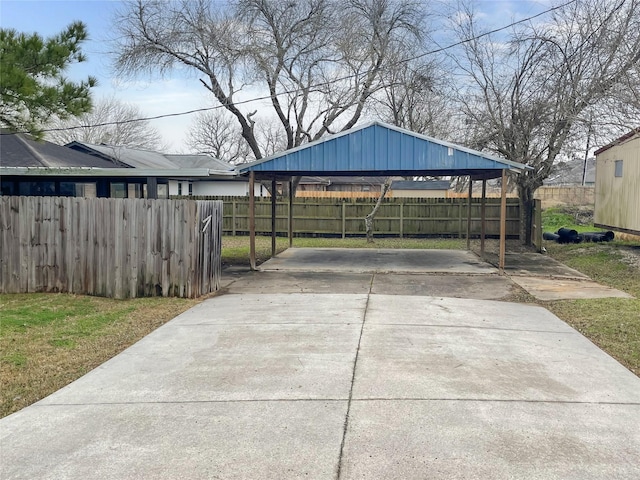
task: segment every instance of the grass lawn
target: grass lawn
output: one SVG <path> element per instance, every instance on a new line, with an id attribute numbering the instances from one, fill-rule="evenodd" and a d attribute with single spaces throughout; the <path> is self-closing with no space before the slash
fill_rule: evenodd
<path id="1" fill-rule="evenodd" d="M 0 295 L 0 416 L 5 416 L 38 400 L 69 383 L 99 365 L 199 301 L 170 298 L 153 298 L 122 300 L 60 294 L 22 294 L 18 295 Z M 549 255 L 588 275 L 596 281 L 626 291 L 637 299 L 603 299 L 545 302 L 538 302 L 576 328 L 635 373 L 640 373 L 640 264 L 635 264 L 634 246 L 640 249 L 640 244 L 619 242 L 599 244 L 559 245 L 552 242 L 545 242 Z M 376 239 L 375 244 L 367 244 L 365 238 L 295 238 L 293 247 L 398 248 L 435 248 L 458 249 L 466 248 L 466 241 L 459 239 Z M 223 237 L 223 264 L 228 265 L 249 265 L 248 237 Z M 259 263 L 271 257 L 271 237 L 257 237 L 257 258 Z M 288 239 L 277 238 L 278 252 L 287 248 Z"/>
<path id="2" fill-rule="evenodd" d="M 626 292 L 634 296 L 634 299 L 621 299 L 617 298 L 599 299 L 569 300 L 540 303 L 559 317 L 574 327 L 636 374 L 640 376 L 640 243 L 632 241 L 616 241 L 608 243 L 559 244 L 547 241 L 545 246 L 549 255 L 561 262 L 587 275 L 597 282 Z M 588 211 L 581 209 L 556 208 L 546 209 L 542 215 L 543 231 L 555 231 L 562 227 L 573 229 L 580 232 L 601 230 L 594 227 Z"/>
<path id="3" fill-rule="evenodd" d="M 546 248 L 551 256 L 571 267 L 586 274 L 598 283 L 616 288 L 633 295 L 633 299 L 612 298 L 600 299 L 566 300 L 540 303 L 582 333 L 592 341 L 635 373 L 640 376 L 640 264 L 636 263 L 640 258 L 640 245 L 627 242 L 599 243 L 593 244 L 563 245 L 547 242 Z"/>
<path id="4" fill-rule="evenodd" d="M 38 400 L 61 388 L 117 354 L 175 316 L 196 304 L 199 300 L 190 300 L 171 298 L 152 298 L 121 300 L 63 294 L 15 294 L 0 296 L 0 417 L 5 416 Z"/>

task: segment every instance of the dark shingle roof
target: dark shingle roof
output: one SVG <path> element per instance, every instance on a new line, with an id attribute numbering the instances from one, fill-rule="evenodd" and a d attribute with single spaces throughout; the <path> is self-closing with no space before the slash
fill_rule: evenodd
<path id="1" fill-rule="evenodd" d="M 47 141 L 37 141 L 25 134 L 12 133 L 4 130 L 0 136 L 0 167 L 46 167 L 50 168 L 73 167 L 115 168 L 120 167 L 111 161 L 99 158 L 66 148 Z"/>

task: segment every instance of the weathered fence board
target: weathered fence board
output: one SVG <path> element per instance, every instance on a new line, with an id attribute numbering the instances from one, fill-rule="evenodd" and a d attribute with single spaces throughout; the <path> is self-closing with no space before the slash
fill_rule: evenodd
<path id="1" fill-rule="evenodd" d="M 221 269 L 222 202 L 218 201 L 83 198 L 63 197 L 0 197 L 0 291 L 4 293 L 33 292 L 67 292 L 121 298 L 144 296 L 165 296 L 196 297 L 219 289 Z"/>
<path id="2" fill-rule="evenodd" d="M 459 236 L 466 234 L 467 206 L 467 198 L 445 199 L 421 198 L 392 198 L 384 200 L 374 222 L 374 234 L 393 236 Z M 296 198 L 293 206 L 294 224 L 294 235 L 331 235 L 352 236 L 365 235 L 364 218 L 372 209 L 376 199 Z M 248 235 L 248 199 L 244 197 L 215 197 L 224 201 L 223 233 L 229 235 Z M 267 234 L 271 232 L 271 207 L 269 198 L 256 198 L 256 233 Z M 500 198 L 486 200 L 486 236 L 499 236 Z M 519 204 L 517 199 L 507 199 L 506 233 L 510 238 L 519 237 Z M 278 200 L 276 208 L 276 230 L 278 235 L 286 235 L 288 228 L 288 202 Z M 481 208 L 480 199 L 473 198 L 471 209 L 471 236 L 479 237 L 481 229 Z"/>

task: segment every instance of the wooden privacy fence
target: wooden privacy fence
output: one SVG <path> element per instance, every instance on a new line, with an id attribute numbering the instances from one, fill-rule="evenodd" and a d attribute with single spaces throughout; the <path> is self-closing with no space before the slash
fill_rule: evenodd
<path id="1" fill-rule="evenodd" d="M 467 199 L 399 198 L 384 199 L 374 222 L 374 234 L 393 236 L 466 236 L 467 216 Z M 352 236 L 365 235 L 364 217 L 371 211 L 376 199 L 295 198 L 293 206 L 294 234 L 299 236 L 310 235 Z M 246 235 L 249 231 L 248 208 L 248 197 L 219 197 L 224 203 L 223 233 L 229 235 Z M 256 234 L 267 234 L 271 233 L 271 207 L 270 198 L 256 198 Z M 500 232 L 500 199 L 486 199 L 486 235 L 498 237 Z M 506 234 L 510 237 L 519 237 L 519 203 L 517 199 L 507 199 Z M 278 200 L 276 207 L 276 230 L 278 235 L 287 235 L 289 202 Z M 481 234 L 481 200 L 473 198 L 471 209 L 471 235 L 477 237 Z"/>
<path id="2" fill-rule="evenodd" d="M 66 292 L 120 298 L 147 296 L 160 296 L 196 297 L 218 289 L 221 275 L 221 250 L 222 202 L 216 201 L 84 198 L 62 197 L 0 197 L 0 291 L 4 293 L 49 292 Z"/>

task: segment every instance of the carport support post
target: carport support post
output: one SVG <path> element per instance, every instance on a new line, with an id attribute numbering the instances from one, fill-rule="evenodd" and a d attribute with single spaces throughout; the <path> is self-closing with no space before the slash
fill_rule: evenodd
<path id="1" fill-rule="evenodd" d="M 506 203 L 507 181 L 506 169 L 502 169 L 501 190 L 501 197 L 500 220 L 500 230 L 499 253 L 499 273 L 504 275 L 506 244 Z"/>
<path id="2" fill-rule="evenodd" d="M 277 186 L 275 178 L 271 181 L 271 255 L 273 258 L 276 254 L 276 208 L 277 192 L 276 188 Z"/>
<path id="3" fill-rule="evenodd" d="M 294 196 L 293 189 L 293 182 L 294 181 L 290 180 L 288 189 L 289 193 L 289 197 L 288 220 L 288 232 L 289 248 L 291 248 L 293 243 L 293 200 Z"/>
<path id="4" fill-rule="evenodd" d="M 249 223 L 250 245 L 250 266 L 251 270 L 256 270 L 255 236 L 255 172 L 251 171 L 249 175 Z"/>
<path id="5" fill-rule="evenodd" d="M 473 181 L 470 175 L 469 178 L 469 188 L 468 192 L 467 215 L 467 229 L 466 233 L 467 245 L 467 250 L 470 250 L 470 245 L 471 223 L 471 203 L 472 199 Z"/>
<path id="6" fill-rule="evenodd" d="M 487 182 L 485 178 L 482 181 L 481 212 L 481 233 L 480 244 L 481 258 L 484 259 L 485 255 L 485 243 L 486 227 L 485 222 L 486 224 L 486 186 Z"/>

